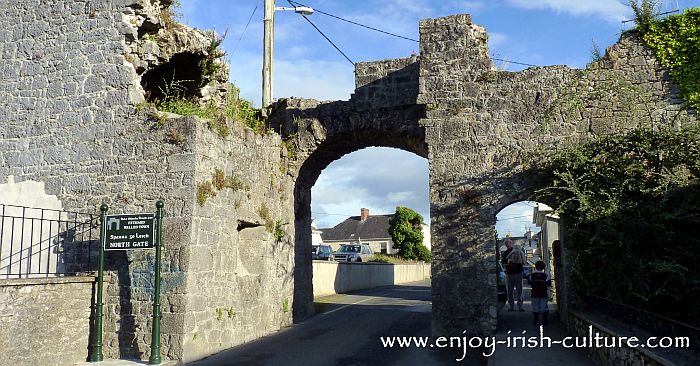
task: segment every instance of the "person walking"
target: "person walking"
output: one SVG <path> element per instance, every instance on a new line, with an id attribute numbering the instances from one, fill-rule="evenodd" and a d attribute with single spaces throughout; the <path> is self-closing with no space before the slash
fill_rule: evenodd
<path id="1" fill-rule="evenodd" d="M 552 285 L 548 274 L 544 272 L 545 264 L 541 259 L 535 263 L 535 271 L 528 277 L 528 283 L 532 286 L 531 299 L 533 318 L 533 325 L 539 325 L 539 316 L 542 315 L 542 325 L 548 325 L 548 294 L 547 287 Z"/>
<path id="2" fill-rule="evenodd" d="M 524 252 L 519 245 L 512 246 L 512 241 L 506 238 L 506 247 L 509 246 L 507 242 L 510 241 L 512 248 L 509 253 L 505 255 L 506 261 L 506 284 L 507 296 L 509 307 L 508 311 L 514 311 L 515 296 L 517 296 L 518 310 L 520 311 L 524 311 L 523 306 L 523 267 L 526 263 L 527 260 Z"/>

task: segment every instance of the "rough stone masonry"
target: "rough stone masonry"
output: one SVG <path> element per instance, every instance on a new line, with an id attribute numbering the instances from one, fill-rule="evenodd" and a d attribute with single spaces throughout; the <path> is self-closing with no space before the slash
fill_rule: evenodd
<path id="1" fill-rule="evenodd" d="M 423 20 L 420 25 L 420 57 L 357 64 L 356 70 L 356 91 L 350 101 L 326 102 L 298 99 L 281 100 L 271 120 L 273 126 L 294 139 L 298 151 L 295 197 L 296 233 L 295 302 L 309 303 L 311 296 L 308 244 L 310 240 L 310 190 L 322 170 L 332 161 L 349 152 L 372 146 L 396 147 L 429 159 L 431 208 L 433 328 L 434 335 L 491 334 L 496 330 L 497 315 L 495 237 L 495 214 L 507 205 L 530 197 L 539 188 L 536 152 L 603 134 L 618 132 L 643 124 L 650 126 L 664 124 L 679 126 L 696 122 L 696 112 L 684 109 L 678 90 L 668 75 L 634 33 L 623 34 L 618 44 L 608 48 L 605 58 L 593 62 L 583 70 L 573 70 L 565 66 L 535 67 L 519 72 L 509 72 L 496 69 L 488 55 L 486 30 L 472 23 L 470 15 L 458 15 L 443 18 Z M 309 316 L 311 308 L 296 307 L 295 316 Z"/>
<path id="2" fill-rule="evenodd" d="M 269 125 L 276 132 L 261 136 L 233 121 L 225 121 L 232 133 L 219 137 L 203 119 L 171 117 L 157 129 L 158 112 L 137 108 L 161 77 L 173 77 L 172 65 L 189 65 L 195 75 L 198 61 L 208 56 L 210 40 L 204 33 L 167 23 L 166 3 L 155 0 L 0 1 L 0 180 L 45 182 L 46 193 L 57 197 L 66 209 L 95 213 L 102 202 L 109 204 L 113 213 L 150 212 L 159 198 L 166 202 L 164 263 L 162 350 L 165 358 L 186 362 L 263 336 L 312 314 L 310 190 L 323 168 L 344 154 L 372 145 L 401 148 L 429 159 L 433 258 L 433 329 L 435 334 L 492 334 L 496 324 L 496 263 L 493 238 L 496 212 L 509 203 L 528 197 L 537 186 L 537 162 L 528 158 L 531 152 L 563 143 L 624 129 L 650 119 L 676 124 L 693 123 L 696 115 L 683 109 L 676 86 L 633 34 L 625 35 L 602 59 L 583 71 L 560 67 L 533 68 L 515 74 L 494 69 L 487 53 L 487 33 L 466 15 L 421 21 L 421 57 L 358 64 L 356 94 L 348 101 L 330 102 L 290 99 L 276 103 Z M 145 250 L 110 254 L 106 260 L 111 280 L 106 292 L 105 357 L 149 359 L 153 254 Z M 223 73 L 191 85 L 192 98 L 220 100 L 227 75 Z M 634 103 L 620 85 L 635 86 Z"/>
<path id="3" fill-rule="evenodd" d="M 155 123 L 161 114 L 142 105 L 149 92 L 148 72 L 162 66 L 160 75 L 173 76 L 172 70 L 206 57 L 212 39 L 205 33 L 176 24 L 166 25 L 167 12 L 157 0 L 71 1 L 32 0 L 0 3 L 0 180 L 45 182 L 46 193 L 57 197 L 64 209 L 95 213 L 102 202 L 109 204 L 113 213 L 154 212 L 157 199 L 165 200 L 162 302 L 162 357 L 187 362 L 268 334 L 292 323 L 293 230 L 288 223 L 293 221 L 292 179 L 288 174 L 280 137 L 274 134 L 260 135 L 232 121 L 218 121 L 229 126 L 230 134 L 224 138 L 208 127 L 208 122 L 195 118 L 170 117 L 160 130 Z M 105 291 L 104 358 L 132 358 L 148 360 L 150 351 L 154 259 L 152 251 L 108 252 L 105 263 L 111 279 Z M 196 84 L 191 95 L 202 100 L 218 98 L 220 79 L 228 80 L 225 67 L 220 74 Z M 11 334 L 20 340 L 37 336 L 31 333 L 35 318 L 3 317 L 0 322 L 19 322 L 28 333 Z M 4 361 L 17 365 L 34 364 L 31 359 L 12 359 Z M 87 345 L 82 345 L 83 361 L 87 356 Z M 198 192 L 206 193 L 203 200 L 198 201 Z M 79 321 L 90 324 L 88 315 Z M 218 184 L 223 177 L 225 187 Z"/>

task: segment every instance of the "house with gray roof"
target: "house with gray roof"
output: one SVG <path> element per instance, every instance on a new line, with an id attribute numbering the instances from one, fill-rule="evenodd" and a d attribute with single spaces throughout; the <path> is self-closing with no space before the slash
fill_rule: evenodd
<path id="1" fill-rule="evenodd" d="M 323 242 L 330 245 L 335 252 L 343 244 L 356 243 L 369 244 L 374 253 L 395 254 L 398 250 L 393 248 L 394 243 L 389 233 L 390 221 L 394 215 L 393 214 L 379 215 L 370 215 L 369 208 L 361 208 L 359 216 L 351 216 L 332 228 L 328 228 L 320 229 Z M 423 224 L 424 244 L 430 249 L 430 239 L 428 226 Z"/>
<path id="2" fill-rule="evenodd" d="M 321 235 L 324 243 L 330 245 L 336 252 L 342 244 L 356 243 L 369 244 L 374 253 L 395 254 L 397 251 L 393 249 L 393 242 L 389 232 L 389 222 L 394 214 L 384 215 L 370 215 L 368 208 L 361 208 L 360 216 L 351 216 L 332 228 L 321 229 Z"/>

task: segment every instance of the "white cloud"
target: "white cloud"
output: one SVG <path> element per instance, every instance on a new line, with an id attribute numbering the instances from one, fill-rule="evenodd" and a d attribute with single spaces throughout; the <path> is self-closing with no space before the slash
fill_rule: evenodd
<path id="1" fill-rule="evenodd" d="M 423 0 L 385 0 L 380 3 L 381 6 L 376 6 L 383 14 L 397 14 L 422 15 L 431 12 L 432 7 L 430 6 L 430 2 Z"/>
<path id="2" fill-rule="evenodd" d="M 274 68 L 273 90 L 274 98 L 288 97 L 292 96 L 322 100 L 347 100 L 354 91 L 354 67 L 345 61 L 328 61 L 299 58 L 285 59 L 275 59 Z M 262 60 L 260 54 L 244 53 L 240 50 L 229 59 L 231 67 L 230 80 L 240 88 L 242 97 L 253 102 L 259 106 L 261 98 L 261 80 Z M 303 47 L 293 49 L 283 56 L 293 55 L 298 56 L 304 53 Z"/>
<path id="3" fill-rule="evenodd" d="M 509 39 L 510 38 L 508 34 L 496 32 L 489 32 L 488 35 L 489 36 L 488 43 L 490 49 L 495 48 L 497 48 L 507 43 Z"/>
<path id="4" fill-rule="evenodd" d="M 618 0 L 507 0 L 507 2 L 515 6 L 527 9 L 550 9 L 559 12 L 566 13 L 577 16 L 590 15 L 602 17 L 608 21 L 613 22 L 618 22 L 625 19 L 625 15 L 629 13 L 629 8 Z"/>
<path id="5" fill-rule="evenodd" d="M 312 216 L 317 220 L 319 227 L 331 227 L 349 216 L 357 216 L 361 207 L 369 208 L 371 214 L 392 214 L 397 206 L 409 207 L 420 213 L 428 223 L 429 219 L 428 178 L 427 160 L 411 153 L 396 149 L 384 148 L 368 148 L 347 155 L 329 165 L 322 173 L 312 189 Z"/>
<path id="6" fill-rule="evenodd" d="M 392 201 L 407 201 L 411 199 L 414 194 L 414 192 L 408 191 L 403 191 L 399 192 L 390 192 L 387 196 L 387 200 Z"/>
<path id="7" fill-rule="evenodd" d="M 275 98 L 292 96 L 324 100 L 347 100 L 354 91 L 354 67 L 347 62 L 300 59 L 286 60 L 276 60 L 275 65 L 275 87 L 274 94 Z"/>

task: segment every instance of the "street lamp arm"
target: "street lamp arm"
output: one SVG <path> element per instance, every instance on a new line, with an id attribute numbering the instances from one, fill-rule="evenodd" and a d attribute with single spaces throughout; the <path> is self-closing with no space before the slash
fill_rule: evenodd
<path id="1" fill-rule="evenodd" d="M 297 7 L 275 7 L 275 11 L 294 11 L 299 14 L 306 15 L 311 15 L 314 13 L 314 9 L 306 6 L 301 6 Z"/>

